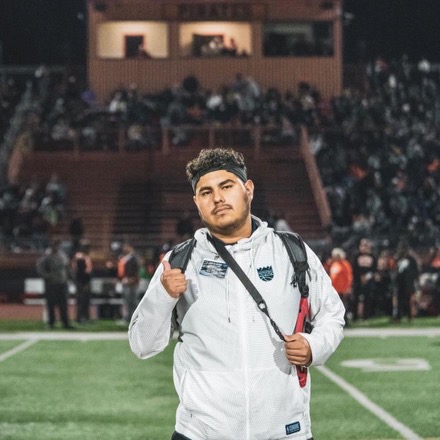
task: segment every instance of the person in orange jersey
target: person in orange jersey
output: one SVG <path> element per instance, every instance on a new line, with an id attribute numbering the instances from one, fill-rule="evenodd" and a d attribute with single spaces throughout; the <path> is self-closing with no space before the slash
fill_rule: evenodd
<path id="1" fill-rule="evenodd" d="M 351 307 L 351 298 L 353 278 L 353 271 L 351 263 L 347 260 L 345 251 L 340 248 L 334 248 L 331 253 L 331 263 L 329 269 L 329 273 L 333 286 L 338 293 L 343 303 L 346 310 L 344 317 L 347 325 L 352 318 Z"/>

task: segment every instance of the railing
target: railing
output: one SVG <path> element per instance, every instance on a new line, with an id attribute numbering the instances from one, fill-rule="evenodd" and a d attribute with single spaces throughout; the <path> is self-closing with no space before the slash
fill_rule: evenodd
<path id="1" fill-rule="evenodd" d="M 301 127 L 301 138 L 300 147 L 301 155 L 304 161 L 309 178 L 316 205 L 320 216 L 321 224 L 325 227 L 329 225 L 331 221 L 331 212 L 327 197 L 323 188 L 321 177 L 314 157 L 311 152 L 308 137 L 308 132 L 306 127 Z"/>
<path id="2" fill-rule="evenodd" d="M 77 155 L 89 152 L 129 153 L 152 151 L 161 151 L 163 155 L 169 154 L 175 149 L 186 147 L 213 148 L 219 146 L 225 147 L 244 148 L 253 151 L 254 157 L 258 157 L 262 151 L 275 147 L 291 147 L 299 144 L 300 130 L 295 129 L 285 133 L 277 126 L 266 126 L 252 125 L 246 126 L 227 124 L 218 125 L 214 124 L 166 126 L 159 127 L 153 126 L 129 125 L 125 122 L 113 121 L 107 117 L 103 120 L 99 120 L 101 126 L 97 129 L 91 124 L 72 130 L 69 138 L 56 141 L 45 136 L 35 139 L 36 151 L 42 151 L 65 152 L 72 151 Z"/>

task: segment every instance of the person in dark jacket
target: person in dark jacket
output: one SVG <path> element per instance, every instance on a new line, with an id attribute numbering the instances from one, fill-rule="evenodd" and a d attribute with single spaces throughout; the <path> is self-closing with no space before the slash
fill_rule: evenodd
<path id="1" fill-rule="evenodd" d="M 359 250 L 354 257 L 352 266 L 353 268 L 353 291 L 354 295 L 353 314 L 353 320 L 362 319 L 367 319 L 374 315 L 375 311 L 375 278 L 374 278 L 377 268 L 377 261 L 372 249 L 372 244 L 370 240 L 366 238 L 362 238 L 359 243 Z"/>
<path id="2" fill-rule="evenodd" d="M 65 329 L 72 329 L 69 320 L 67 306 L 68 300 L 69 261 L 67 256 L 60 248 L 60 242 L 56 239 L 49 247 L 44 255 L 37 261 L 36 266 L 37 273 L 43 278 L 45 285 L 45 296 L 48 314 L 48 323 L 51 330 L 55 325 L 55 310 L 58 309 L 62 324 Z"/>
<path id="3" fill-rule="evenodd" d="M 418 288 L 419 267 L 417 261 L 411 254 L 411 252 L 407 244 L 403 243 L 399 245 L 397 253 L 396 296 L 397 302 L 395 322 L 399 322 L 404 315 L 410 320 L 416 315 L 416 306 L 415 295 Z"/>
<path id="4" fill-rule="evenodd" d="M 91 258 L 89 254 L 89 246 L 86 244 L 82 244 L 79 250 L 74 255 L 71 261 L 71 268 L 76 290 L 76 319 L 78 323 L 86 323 L 90 321 L 90 315 L 89 311 L 90 307 L 91 291 L 91 286 L 90 286 L 93 267 Z"/>

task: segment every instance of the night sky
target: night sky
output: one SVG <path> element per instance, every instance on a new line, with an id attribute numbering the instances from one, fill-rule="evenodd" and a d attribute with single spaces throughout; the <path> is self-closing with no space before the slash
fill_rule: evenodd
<path id="1" fill-rule="evenodd" d="M 377 55 L 388 57 L 398 57 L 405 53 L 414 61 L 425 55 L 431 61 L 440 61 L 440 33 L 438 29 L 440 21 L 440 0 L 345 0 L 344 53 L 345 61 L 355 61 L 363 57 L 371 58 Z M 62 64 L 68 61 L 78 65 L 85 64 L 86 54 L 86 0 L 0 0 L 0 41 L 3 49 L 0 53 L 0 63 L 8 65 L 34 65 L 43 62 L 49 64 Z"/>
<path id="2" fill-rule="evenodd" d="M 399 57 L 403 54 L 407 54 L 413 62 L 418 60 L 423 56 L 432 61 L 440 62 L 440 0 L 344 0 L 344 10 L 355 15 L 350 23 L 346 23 L 344 27 L 344 54 L 346 61 L 353 61 L 359 59 L 364 52 L 369 58 L 380 55 L 390 58 Z"/>
<path id="3" fill-rule="evenodd" d="M 86 31 L 85 8 L 86 0 L 0 0 L 0 38 L 3 48 L 3 64 L 10 65 L 35 65 L 41 62 L 48 64 L 62 64 L 69 61 L 77 65 L 85 64 L 86 54 Z"/>

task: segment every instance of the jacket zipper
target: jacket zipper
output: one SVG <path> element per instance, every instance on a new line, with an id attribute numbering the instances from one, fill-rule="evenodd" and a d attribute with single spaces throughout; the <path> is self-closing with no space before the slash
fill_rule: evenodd
<path id="1" fill-rule="evenodd" d="M 238 279 L 238 283 L 240 293 L 239 297 L 240 311 L 239 315 L 241 332 L 240 333 L 241 343 L 243 356 L 242 356 L 244 379 L 245 401 L 245 428 L 246 440 L 251 440 L 250 435 L 250 405 L 249 388 L 248 365 L 247 361 L 248 357 L 247 333 L 246 318 L 246 307 L 247 292 L 246 290 L 243 292 L 244 287 Z M 244 292 L 246 295 L 243 295 Z"/>

